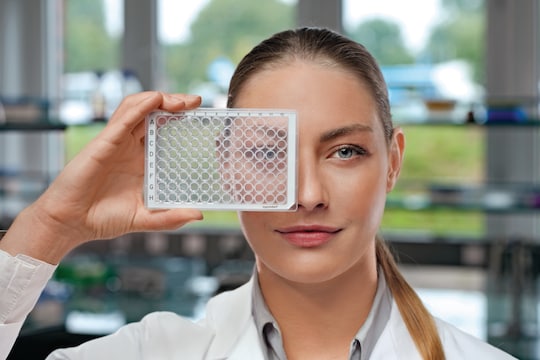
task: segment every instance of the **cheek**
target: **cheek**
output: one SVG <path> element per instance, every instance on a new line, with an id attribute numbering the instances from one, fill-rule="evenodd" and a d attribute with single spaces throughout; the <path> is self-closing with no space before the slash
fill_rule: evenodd
<path id="1" fill-rule="evenodd" d="M 264 232 L 268 227 L 267 213 L 247 212 L 239 212 L 238 215 L 241 227 L 248 242 L 252 248 L 257 247 L 257 241 L 263 241 L 263 236 Z"/>
<path id="2" fill-rule="evenodd" d="M 367 168 L 355 171 L 350 171 L 349 174 L 337 173 L 335 172 L 331 174 L 333 186 L 330 191 L 330 206 L 340 211 L 344 217 L 349 218 L 361 217 L 365 221 L 375 221 L 376 225 L 380 222 L 380 218 L 386 201 L 386 174 L 383 168 Z"/>
<path id="3" fill-rule="evenodd" d="M 371 198 L 384 197 L 386 192 L 386 172 L 383 166 L 359 166 L 361 167 L 349 169 L 342 171 L 336 171 L 336 169 L 327 169 L 325 177 L 330 180 L 326 182 L 333 185 L 328 189 L 332 192 L 334 199 L 345 197 L 349 201 L 355 199 L 367 199 Z M 354 194 L 354 197 L 350 196 Z"/>

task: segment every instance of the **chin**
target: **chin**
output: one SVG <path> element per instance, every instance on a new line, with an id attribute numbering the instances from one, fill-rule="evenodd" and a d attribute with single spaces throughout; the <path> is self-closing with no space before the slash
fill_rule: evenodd
<path id="1" fill-rule="evenodd" d="M 279 276 L 289 281 L 297 283 L 308 284 L 314 284 L 323 283 L 334 279 L 347 272 L 348 268 L 344 267 L 343 264 L 333 263 L 326 263 L 319 261 L 312 261 L 306 262 L 298 261 L 301 259 L 296 259 L 294 266 L 275 266 L 275 270 L 269 269 Z"/>

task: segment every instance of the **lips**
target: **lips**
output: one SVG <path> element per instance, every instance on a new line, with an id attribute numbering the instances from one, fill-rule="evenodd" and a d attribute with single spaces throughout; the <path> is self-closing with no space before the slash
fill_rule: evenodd
<path id="1" fill-rule="evenodd" d="M 280 234 L 287 242 L 294 246 L 304 248 L 312 248 L 321 246 L 327 243 L 339 233 L 342 229 L 333 227 L 314 225 L 302 225 L 300 226 L 296 226 L 277 229 L 276 232 Z"/>

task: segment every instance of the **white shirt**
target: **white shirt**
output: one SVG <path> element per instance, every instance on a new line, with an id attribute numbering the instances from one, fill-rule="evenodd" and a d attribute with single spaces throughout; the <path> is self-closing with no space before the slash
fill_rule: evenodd
<path id="1" fill-rule="evenodd" d="M 0 250 L 0 359 L 5 359 L 8 355 L 15 341 L 26 318 L 35 305 L 41 293 L 48 281 L 52 276 L 56 268 L 55 266 L 49 264 L 24 255 L 19 255 L 14 257 L 5 252 Z"/>

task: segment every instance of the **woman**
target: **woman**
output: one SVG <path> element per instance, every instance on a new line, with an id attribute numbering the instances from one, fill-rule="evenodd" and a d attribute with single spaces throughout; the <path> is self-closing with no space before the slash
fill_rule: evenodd
<path id="1" fill-rule="evenodd" d="M 243 232 L 256 256 L 256 270 L 250 282 L 236 290 L 217 296 L 209 302 L 205 320 L 195 324 L 169 313 L 153 313 L 139 323 L 127 325 L 115 334 L 85 344 L 78 348 L 56 351 L 51 359 L 113 357 L 127 358 L 246 359 L 457 359 L 475 358 L 506 359 L 511 357 L 439 320 L 433 319 L 400 274 L 387 248 L 377 236 L 387 193 L 391 191 L 399 175 L 405 145 L 403 131 L 392 126 L 386 86 L 376 62 L 363 47 L 344 37 L 324 29 L 298 29 L 277 34 L 258 45 L 240 63 L 231 81 L 228 106 L 250 108 L 288 108 L 297 110 L 299 120 L 298 175 L 298 210 L 292 213 L 239 212 Z M 4 291 L 11 295 L 11 302 L 0 303 L 4 323 L 0 337 L 12 341 L 46 280 L 62 257 L 78 244 L 93 239 L 111 238 L 127 232 L 170 229 L 201 218 L 200 212 L 192 210 L 147 211 L 143 206 L 141 196 L 143 160 L 144 115 L 157 108 L 172 111 L 195 108 L 201 103 L 198 97 L 145 93 L 129 97 L 122 103 L 106 128 L 62 173 L 41 198 L 19 215 L 0 245 L 5 252 L 3 263 L 15 263 L 26 270 L 8 276 L 17 280 Z M 25 294 L 26 280 L 37 274 L 46 274 L 30 283 L 35 289 Z"/>

